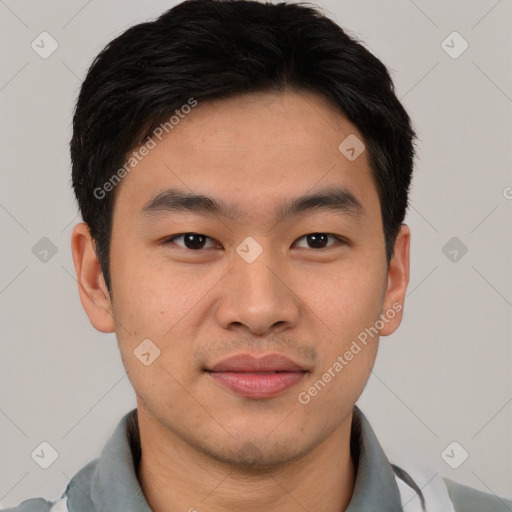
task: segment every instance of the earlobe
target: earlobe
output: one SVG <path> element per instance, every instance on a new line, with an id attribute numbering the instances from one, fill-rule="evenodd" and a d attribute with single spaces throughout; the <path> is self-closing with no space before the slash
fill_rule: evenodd
<path id="1" fill-rule="evenodd" d="M 91 323 L 99 332 L 110 333 L 115 331 L 115 324 L 112 313 L 112 308 L 110 296 L 104 280 L 100 264 L 97 258 L 94 247 L 94 241 L 91 236 L 89 228 L 87 224 L 82 222 L 76 225 L 73 230 L 71 238 L 71 247 L 78 285 L 81 303 Z"/>
<path id="2" fill-rule="evenodd" d="M 406 224 L 402 224 L 394 245 L 394 253 L 390 261 L 388 270 L 387 283 L 382 311 L 384 326 L 380 331 L 380 336 L 386 336 L 392 334 L 400 325 L 402 318 L 406 291 L 409 280 L 410 262 L 410 229 Z"/>

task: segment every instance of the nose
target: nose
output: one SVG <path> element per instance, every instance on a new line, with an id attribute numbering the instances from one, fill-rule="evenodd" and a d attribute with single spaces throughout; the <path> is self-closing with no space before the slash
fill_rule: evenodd
<path id="1" fill-rule="evenodd" d="M 229 273 L 224 280 L 216 313 L 217 321 L 222 328 L 230 330 L 245 329 L 254 335 L 263 335 L 281 332 L 297 324 L 300 313 L 300 299 L 293 290 L 293 283 L 283 267 L 270 257 L 269 251 L 264 251 L 253 263 L 248 263 L 236 255 Z"/>

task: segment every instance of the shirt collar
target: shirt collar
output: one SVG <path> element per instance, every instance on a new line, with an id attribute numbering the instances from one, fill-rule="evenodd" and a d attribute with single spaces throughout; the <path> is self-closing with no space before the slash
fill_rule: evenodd
<path id="1" fill-rule="evenodd" d="M 354 405 L 351 433 L 351 452 L 356 464 L 356 481 L 352 497 L 346 512 L 365 512 L 371 510 L 379 510 L 379 512 L 398 512 L 402 510 L 400 495 L 393 470 L 367 418 L 358 407 Z"/>
<path id="2" fill-rule="evenodd" d="M 136 408 L 123 417 L 105 446 L 99 458 L 91 462 L 77 473 L 68 485 L 66 492 L 70 512 L 108 512 L 118 510 L 126 512 L 152 512 L 144 496 L 137 477 L 136 469 L 141 451 Z M 351 451 L 356 467 L 356 481 L 352 497 L 346 512 L 365 512 L 369 510 L 378 510 L 382 512 L 397 512 L 402 510 L 400 495 L 392 469 L 367 419 L 358 407 L 354 405 L 351 433 Z"/>

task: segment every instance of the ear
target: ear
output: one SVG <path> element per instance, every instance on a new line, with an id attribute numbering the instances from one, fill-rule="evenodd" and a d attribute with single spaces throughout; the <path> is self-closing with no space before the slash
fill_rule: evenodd
<path id="1" fill-rule="evenodd" d="M 402 224 L 394 245 L 394 253 L 389 264 L 387 286 L 385 292 L 382 313 L 385 326 L 380 331 L 380 336 L 386 336 L 392 334 L 399 326 L 402 320 L 403 314 L 403 308 L 407 286 L 409 281 L 410 261 L 410 230 L 407 225 Z"/>
<path id="2" fill-rule="evenodd" d="M 95 243 L 91 236 L 89 228 L 87 224 L 82 222 L 76 225 L 73 230 L 71 238 L 71 246 L 73 259 L 76 272 L 81 303 L 91 323 L 99 332 L 110 333 L 115 331 L 115 324 L 112 312 L 111 298 L 106 285 L 100 265 L 95 252 Z"/>

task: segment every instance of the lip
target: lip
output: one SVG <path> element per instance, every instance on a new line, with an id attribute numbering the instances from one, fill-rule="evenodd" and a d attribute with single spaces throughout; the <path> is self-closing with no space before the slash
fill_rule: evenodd
<path id="1" fill-rule="evenodd" d="M 206 369 L 207 374 L 217 382 L 237 394 L 247 398 L 259 399 L 270 398 L 278 395 L 298 383 L 308 371 L 287 357 L 277 354 L 268 354 L 261 357 L 255 357 L 249 354 L 239 354 L 227 358 L 214 365 L 211 369 Z"/>
<path id="2" fill-rule="evenodd" d="M 207 371 L 218 372 L 274 372 L 279 371 L 283 372 L 306 371 L 299 364 L 288 358 L 279 354 L 273 353 L 257 357 L 247 354 L 239 354 L 231 356 L 219 362 L 212 367 Z"/>

